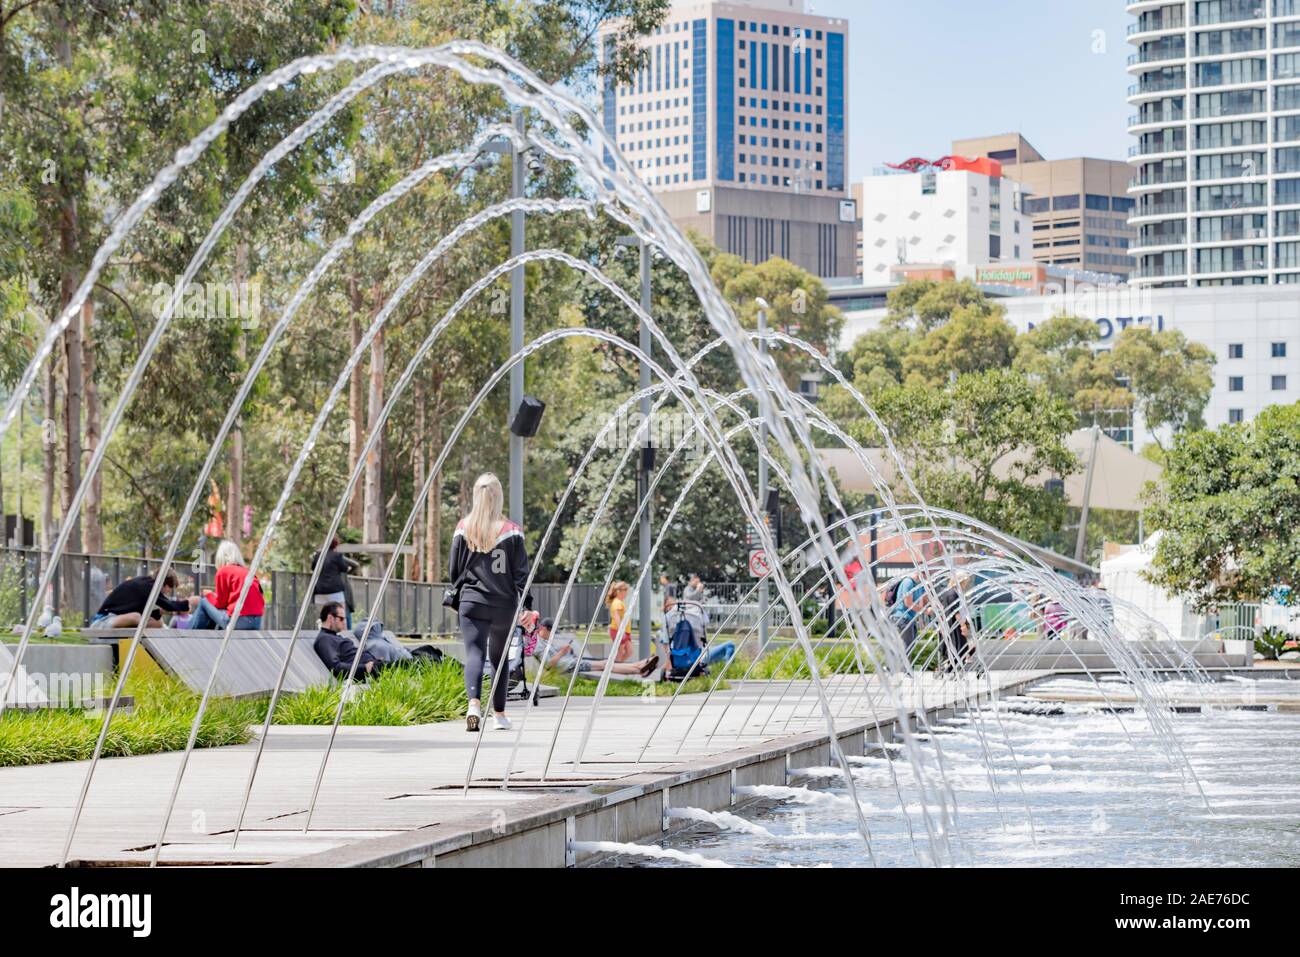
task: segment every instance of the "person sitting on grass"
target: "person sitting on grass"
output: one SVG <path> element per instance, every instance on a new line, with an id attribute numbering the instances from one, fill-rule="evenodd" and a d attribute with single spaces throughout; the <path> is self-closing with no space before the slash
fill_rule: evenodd
<path id="1" fill-rule="evenodd" d="M 524 651 L 537 659 L 544 668 L 550 668 L 562 674 L 571 673 L 576 668 L 580 671 L 600 670 L 604 665 L 604 660 L 588 656 L 579 658 L 571 640 L 552 637 L 554 622 L 549 618 L 541 621 L 534 632 L 524 634 Z M 632 662 L 615 662 L 612 666 L 612 674 L 650 676 L 658 666 L 659 656 L 653 655 L 646 659 Z"/>
<path id="2" fill-rule="evenodd" d="M 217 548 L 214 559 L 217 569 L 214 579 L 214 591 L 200 600 L 189 625 L 189 629 L 198 630 L 224 629 L 233 616 L 237 619 L 235 629 L 260 631 L 265 607 L 264 597 L 258 580 L 255 575 L 241 606 L 239 599 L 248 571 L 238 545 L 228 540 L 223 540 Z"/>
<path id="3" fill-rule="evenodd" d="M 343 633 L 346 626 L 346 612 L 342 602 L 331 602 L 321 607 L 320 618 L 321 626 L 313 646 L 317 655 L 333 676 L 346 680 L 351 672 L 354 660 L 357 656 L 358 644 L 351 636 Z M 355 677 L 364 680 L 384 669 L 385 663 L 366 650 L 362 650 Z"/>
<path id="4" fill-rule="evenodd" d="M 665 599 L 664 612 L 666 640 L 671 643 L 672 637 L 680 622 L 686 621 L 690 626 L 696 645 L 704 648 L 698 668 L 703 668 L 720 661 L 729 662 L 737 649 L 733 642 L 718 642 L 704 647 L 706 617 L 703 609 L 685 600 L 680 604 L 672 597 Z"/>
<path id="5" fill-rule="evenodd" d="M 137 626 L 155 582 L 155 576 L 139 576 L 124 580 L 107 595 L 89 624 L 88 629 L 128 628 Z M 198 605 L 199 600 L 196 595 L 184 600 L 173 598 L 177 583 L 175 574 L 169 570 L 164 578 L 163 587 L 150 613 L 149 627 L 163 627 L 161 612 L 188 613 Z"/>

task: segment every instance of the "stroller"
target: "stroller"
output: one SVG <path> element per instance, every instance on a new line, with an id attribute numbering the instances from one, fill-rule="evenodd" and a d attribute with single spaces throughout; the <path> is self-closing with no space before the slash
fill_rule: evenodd
<path id="1" fill-rule="evenodd" d="M 681 613 L 668 638 L 669 663 L 664 672 L 664 680 L 683 681 L 689 676 L 697 677 L 709 674 L 707 666 L 698 667 L 692 672 L 692 668 L 702 656 L 707 645 L 707 619 L 702 604 L 693 601 L 679 600 L 676 607 Z M 688 613 L 688 606 L 693 606 L 700 625 L 700 636 L 697 638 Z"/>
<path id="2" fill-rule="evenodd" d="M 526 701 L 531 695 L 527 680 L 524 663 L 526 650 L 530 650 L 537 640 L 535 632 L 526 634 L 521 625 L 516 625 L 513 631 L 508 649 L 506 666 L 507 700 Z M 485 659 L 484 674 L 485 680 L 490 683 L 493 679 L 495 664 L 490 655 Z M 534 706 L 538 703 L 534 698 Z"/>

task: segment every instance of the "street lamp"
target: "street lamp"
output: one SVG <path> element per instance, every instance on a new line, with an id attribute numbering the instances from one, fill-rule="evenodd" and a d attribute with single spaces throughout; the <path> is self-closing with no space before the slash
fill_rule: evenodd
<path id="1" fill-rule="evenodd" d="M 639 402 L 639 409 L 646 434 L 643 438 L 638 466 L 639 548 L 642 576 L 638 599 L 638 657 L 643 659 L 649 656 L 652 644 L 652 577 L 648 562 L 651 546 L 651 528 L 650 507 L 645 501 L 649 494 L 650 475 L 654 462 L 654 448 L 649 436 L 651 405 L 649 395 L 643 395 Z M 640 255 L 640 307 L 648 315 L 651 307 L 651 248 L 637 236 L 625 235 L 616 239 L 616 247 L 638 247 Z M 639 321 L 639 349 L 647 356 L 651 356 L 652 344 L 650 331 L 644 321 Z M 639 364 L 639 389 L 644 392 L 651 385 L 651 373 L 649 367 L 643 359 Z"/>
<path id="2" fill-rule="evenodd" d="M 508 155 L 511 163 L 511 199 L 523 198 L 525 190 L 525 167 L 535 175 L 543 170 L 542 161 L 531 148 L 518 146 L 515 140 L 501 138 L 487 142 L 481 153 L 470 166 L 477 170 L 484 170 L 490 161 L 488 154 Z M 522 527 L 524 517 L 523 478 L 524 438 L 512 431 L 509 438 L 509 514 L 511 520 Z M 521 351 L 524 344 L 524 309 L 525 267 L 521 264 L 511 269 L 511 326 L 510 345 L 512 356 Z M 510 369 L 510 422 L 517 415 L 524 398 L 524 362 L 517 362 Z M 510 258 L 521 256 L 525 248 L 525 218 L 522 208 L 511 212 L 511 233 Z M 520 141 L 526 141 L 525 117 L 522 110 L 516 109 L 513 116 L 514 127 Z"/>
<path id="3" fill-rule="evenodd" d="M 767 447 L 768 429 L 766 419 L 760 415 L 759 433 L 758 482 L 758 500 L 763 511 L 763 515 L 767 515 L 768 489 L 768 467 L 765 455 Z M 759 646 L 760 650 L 766 647 L 768 638 L 768 612 L 769 600 L 767 576 L 764 575 L 759 584 Z M 767 325 L 767 313 L 770 308 L 769 304 L 763 297 L 756 297 L 755 301 L 758 307 L 757 322 L 760 355 L 766 358 L 767 348 L 765 336 Z M 778 556 L 768 555 L 766 565 L 769 570 Z M 761 395 L 759 409 L 761 414 Z"/>

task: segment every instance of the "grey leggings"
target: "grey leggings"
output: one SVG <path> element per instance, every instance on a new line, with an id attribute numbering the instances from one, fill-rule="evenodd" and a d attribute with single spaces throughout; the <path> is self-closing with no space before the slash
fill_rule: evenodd
<path id="1" fill-rule="evenodd" d="M 460 628 L 466 651 L 465 680 L 468 697 L 472 700 L 480 698 L 485 655 L 490 654 L 494 671 L 505 668 L 504 655 L 514 618 L 513 608 L 498 608 L 485 605 L 471 604 L 462 606 L 459 613 Z M 509 676 L 501 675 L 493 692 L 492 707 L 495 712 L 505 712 Z"/>

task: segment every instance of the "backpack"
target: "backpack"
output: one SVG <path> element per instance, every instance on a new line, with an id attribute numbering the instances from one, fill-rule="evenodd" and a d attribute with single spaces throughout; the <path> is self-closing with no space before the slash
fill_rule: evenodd
<path id="1" fill-rule="evenodd" d="M 886 610 L 891 609 L 896 602 L 900 586 L 907 576 L 903 576 L 891 580 L 881 596 L 881 600 Z"/>
<path id="2" fill-rule="evenodd" d="M 670 652 L 672 671 L 680 673 L 684 673 L 689 670 L 699 657 L 701 650 L 695 639 L 694 631 L 687 617 L 683 614 L 674 628 L 670 640 Z"/>

